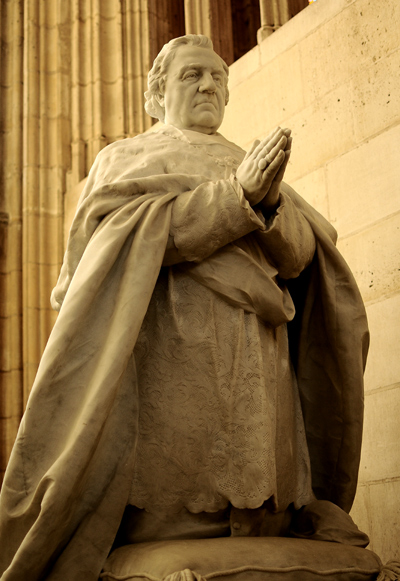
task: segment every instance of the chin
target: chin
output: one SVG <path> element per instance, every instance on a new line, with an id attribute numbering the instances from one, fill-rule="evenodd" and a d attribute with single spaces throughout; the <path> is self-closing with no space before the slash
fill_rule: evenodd
<path id="1" fill-rule="evenodd" d="M 205 131 L 210 130 L 206 132 L 212 133 L 216 132 L 220 126 L 222 121 L 213 114 L 207 112 L 195 119 L 193 125 L 199 127 L 203 127 Z"/>

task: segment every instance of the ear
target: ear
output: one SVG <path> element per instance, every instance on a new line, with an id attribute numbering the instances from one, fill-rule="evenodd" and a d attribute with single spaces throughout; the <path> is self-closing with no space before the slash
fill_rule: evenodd
<path id="1" fill-rule="evenodd" d="M 163 95 L 159 93 L 155 97 L 159 105 L 164 108 L 165 104 L 165 100 L 164 95 Z"/>
<path id="2" fill-rule="evenodd" d="M 165 100 L 164 96 L 165 92 L 165 78 L 161 77 L 159 81 L 159 90 L 157 95 L 156 98 L 161 107 L 164 107 L 165 105 Z"/>

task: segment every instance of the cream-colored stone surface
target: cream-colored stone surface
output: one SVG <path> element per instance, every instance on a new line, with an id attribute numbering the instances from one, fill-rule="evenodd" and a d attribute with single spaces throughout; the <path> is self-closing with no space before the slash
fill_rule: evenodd
<path id="1" fill-rule="evenodd" d="M 400 359 L 399 355 L 400 335 L 400 326 L 398 322 L 400 319 L 400 293 L 397 293 L 387 298 L 373 304 L 367 305 L 367 313 L 371 335 L 371 343 L 365 376 L 365 390 L 367 391 L 396 384 L 400 381 Z"/>
<path id="2" fill-rule="evenodd" d="M 327 164 L 327 185 L 332 222 L 338 230 L 340 236 L 345 236 L 369 225 L 399 210 L 400 204 L 400 165 L 398 161 L 398 152 L 400 148 L 400 125 L 395 125 L 383 133 L 333 160 Z"/>
<path id="3" fill-rule="evenodd" d="M 18 314 L 9 316 L 2 321 L 2 330 L 1 337 L 2 347 L 0 351 L 0 361 L 1 369 L 7 372 L 18 369 L 20 369 L 22 363 L 21 358 L 21 350 L 20 345 L 22 337 L 21 336 L 20 327 L 22 320 L 21 315 Z"/>
<path id="4" fill-rule="evenodd" d="M 290 184 L 301 196 L 325 217 L 329 220 L 329 207 L 326 186 L 325 168 L 320 168 L 297 180 L 291 181 L 290 178 L 290 174 L 291 166 L 289 161 L 288 171 L 287 172 Z"/>
<path id="5" fill-rule="evenodd" d="M 356 140 L 360 141 L 369 137 L 400 121 L 400 96 L 399 89 L 400 67 L 400 48 L 369 68 L 360 70 L 351 82 L 353 114 Z M 397 31 L 400 25 L 400 19 L 397 25 Z"/>
<path id="6" fill-rule="evenodd" d="M 359 478 L 361 483 L 398 477 L 400 473 L 400 456 L 399 452 L 400 430 L 400 383 L 392 387 L 366 394 L 365 401 L 365 420 L 362 452 Z"/>
<path id="7" fill-rule="evenodd" d="M 348 106 L 351 95 L 349 86 L 343 86 L 329 93 L 320 101 L 302 108 L 301 83 L 299 76 L 288 74 L 287 81 L 291 80 L 290 98 L 287 94 L 287 89 L 282 89 L 277 102 L 276 100 L 274 84 L 264 76 L 264 85 L 260 85 L 260 77 L 254 76 L 245 84 L 240 85 L 236 91 L 232 91 L 231 100 L 221 131 L 227 138 L 239 143 L 245 149 L 249 148 L 254 139 L 263 137 L 279 124 L 292 129 L 293 141 L 291 163 L 288 173 L 291 181 L 297 180 L 356 145 L 353 133 L 349 130 L 353 125 L 352 113 Z M 241 112 L 254 108 L 258 111 L 257 117 L 249 118 Z M 258 92 L 258 96 L 249 102 L 248 90 Z M 293 113 L 301 107 L 301 112 Z M 292 50 L 297 53 L 297 47 Z"/>
<path id="8" fill-rule="evenodd" d="M 368 307 L 371 332 L 371 347 L 366 376 L 366 440 L 363 452 L 362 481 L 353 511 L 361 527 L 368 525 L 373 547 L 386 560 L 399 555 L 399 485 L 400 469 L 395 447 L 400 435 L 395 420 L 399 413 L 399 387 L 383 389 L 400 383 L 399 332 L 400 303 L 398 257 L 400 194 L 400 101 L 400 53 L 399 48 L 400 2 L 387 0 L 377 3 L 370 0 L 317 0 L 231 66 L 231 101 L 221 133 L 245 148 L 279 124 L 293 128 L 293 153 L 285 179 L 334 223 L 340 234 L 339 245 L 355 274 Z M 1 266 L 1 290 L 6 291 L 1 306 L 1 336 L 12 348 L 3 354 L 0 378 L 3 393 L 15 396 L 0 421 L 2 458 L 7 455 L 16 432 L 20 412 L 13 412 L 28 394 L 40 355 L 55 316 L 48 307 L 48 299 L 62 251 L 63 229 L 60 218 L 64 211 L 64 227 L 67 232 L 85 176 L 98 151 L 112 140 L 141 132 L 151 126 L 151 121 L 143 112 L 143 93 L 149 63 L 147 0 L 98 2 L 50 2 L 46 8 L 36 0 L 14 0 L 1 4 L 2 32 L 1 86 L 2 114 L 1 152 L 3 165 L 1 211 L 9 215 L 7 258 Z"/>
<path id="9" fill-rule="evenodd" d="M 370 500 L 371 520 L 372 524 L 371 535 L 373 539 L 373 550 L 377 552 L 384 563 L 395 559 L 400 561 L 400 506 L 399 502 L 400 494 L 400 479 L 397 478 L 393 480 L 370 484 Z"/>
<path id="10" fill-rule="evenodd" d="M 301 84 L 301 73 L 298 47 L 295 46 L 251 76 L 247 81 L 239 84 L 231 91 L 230 102 L 226 110 L 224 121 L 219 130 L 222 134 L 247 149 L 254 139 L 265 137 L 277 124 L 278 120 L 285 119 L 292 115 L 303 107 L 302 95 L 297 89 Z M 288 90 L 290 84 L 295 87 L 296 91 Z M 257 111 L 257 115 L 249 115 L 249 111 Z"/>
<path id="11" fill-rule="evenodd" d="M 368 485 L 363 484 L 358 486 L 357 493 L 350 514 L 357 526 L 371 538 L 371 518 L 369 512 L 370 502 L 369 489 Z"/>
<path id="12" fill-rule="evenodd" d="M 22 273 L 20 269 L 14 268 L 8 272 L 0 273 L 0 286 L 3 296 L 0 305 L 0 318 L 5 319 L 11 316 L 15 316 L 19 315 L 18 303 L 14 300 L 16 296 L 21 294 Z"/>
<path id="13" fill-rule="evenodd" d="M 384 389 L 391 386 L 400 386 L 399 328 L 400 312 L 400 213 L 400 168 L 398 152 L 400 148 L 399 101 L 400 88 L 399 51 L 400 4 L 393 0 L 385 2 L 379 7 L 369 0 L 315 2 L 261 43 L 258 54 L 252 55 L 252 74 L 246 81 L 246 66 L 239 72 L 240 62 L 235 63 L 235 82 L 231 90 L 231 103 L 222 132 L 246 149 L 254 139 L 266 134 L 276 125 L 292 127 L 293 133 L 292 155 L 286 174 L 286 180 L 328 217 L 339 232 L 339 247 L 352 268 L 367 306 L 371 332 L 371 346 L 366 373 L 366 404 L 365 435 L 361 471 L 361 482 L 353 510 L 354 517 L 371 536 L 372 546 L 386 561 L 399 553 L 398 512 L 400 507 L 398 484 L 388 484 L 387 480 L 400 478 L 400 455 L 398 451 L 400 406 L 399 387 Z M 282 73 L 276 86 L 284 84 L 285 91 L 291 92 L 291 109 L 274 104 L 268 107 L 279 61 L 285 63 L 285 54 L 296 55 L 291 62 L 300 64 L 300 70 L 291 75 Z M 249 113 L 257 110 L 256 121 Z M 260 70 L 254 70 L 258 58 Z M 276 72 L 271 78 L 266 71 Z"/>
<path id="14" fill-rule="evenodd" d="M 247 82 L 251 76 L 260 68 L 260 48 L 257 44 L 255 47 L 244 55 L 229 67 L 229 86 L 230 90 L 234 89 L 238 85 L 243 82 Z"/>
<path id="15" fill-rule="evenodd" d="M 20 380 L 21 371 L 19 367 L 6 371 L 2 371 L 0 374 L 0 383 L 4 396 L 1 401 L 0 406 L 0 418 L 8 418 L 17 416 L 17 412 L 21 413 L 23 409 L 23 403 L 21 393 L 12 388 L 14 381 Z"/>
<path id="16" fill-rule="evenodd" d="M 306 101 L 312 101 L 321 97 L 334 88 L 347 83 L 350 78 L 356 77 L 354 84 L 356 87 L 365 75 L 365 69 L 399 48 L 398 33 L 400 22 L 400 3 L 391 1 L 381 3 L 378 11 L 377 4 L 368 0 L 361 0 L 352 3 L 314 31 L 301 42 L 300 47 L 304 85 L 304 92 Z M 375 106 L 375 97 L 367 100 L 369 105 Z"/>
<path id="17" fill-rule="evenodd" d="M 286 23 L 285 26 L 277 30 L 273 35 L 272 40 L 269 38 L 260 44 L 261 58 L 261 64 L 263 65 L 272 60 L 289 48 L 297 44 L 320 27 L 328 22 L 338 14 L 341 14 L 345 8 L 357 0 L 335 0 L 335 2 L 321 1 L 311 4 Z"/>
<path id="18" fill-rule="evenodd" d="M 353 122 L 351 110 L 348 105 L 351 97 L 350 90 L 346 84 L 326 94 L 318 101 L 313 102 L 296 115 L 285 120 L 285 124 L 292 129 L 293 134 L 292 163 L 291 179 L 296 179 L 312 171 L 325 163 L 347 151 L 355 146 L 354 136 L 352 130 Z"/>
<path id="19" fill-rule="evenodd" d="M 383 295 L 387 295 L 400 287 L 400 211 L 353 235 L 338 240 L 338 248 L 348 263 L 358 283 L 364 302 L 377 301 Z"/>

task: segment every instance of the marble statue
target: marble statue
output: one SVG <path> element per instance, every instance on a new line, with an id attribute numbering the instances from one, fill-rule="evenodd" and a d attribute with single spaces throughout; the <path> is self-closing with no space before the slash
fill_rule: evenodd
<path id="1" fill-rule="evenodd" d="M 157 131 L 116 142 L 101 150 L 91 170 L 73 222 L 61 273 L 51 299 L 59 314 L 41 362 L 9 464 L 1 496 L 1 520 L 3 580 L 97 580 L 111 548 L 145 542 L 234 537 L 285 537 L 327 540 L 362 547 L 369 542 L 347 516 L 355 494 L 361 442 L 363 393 L 362 380 L 368 342 L 365 313 L 354 279 L 335 246 L 336 235 L 332 226 L 283 181 L 293 142 L 290 130 L 277 127 L 264 140 L 255 142 L 247 153 L 218 133 L 228 101 L 228 69 L 205 36 L 187 36 L 173 40 L 161 50 L 149 75 L 146 110 L 165 124 Z M 306 512 L 335 525 L 310 531 L 304 524 Z"/>

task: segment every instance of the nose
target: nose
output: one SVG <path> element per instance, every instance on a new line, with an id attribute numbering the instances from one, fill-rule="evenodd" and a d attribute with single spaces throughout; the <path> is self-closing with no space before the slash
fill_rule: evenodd
<path id="1" fill-rule="evenodd" d="M 217 88 L 216 84 L 211 73 L 205 72 L 204 72 L 202 76 L 200 85 L 199 86 L 199 90 L 200 92 L 204 92 L 215 93 Z"/>

